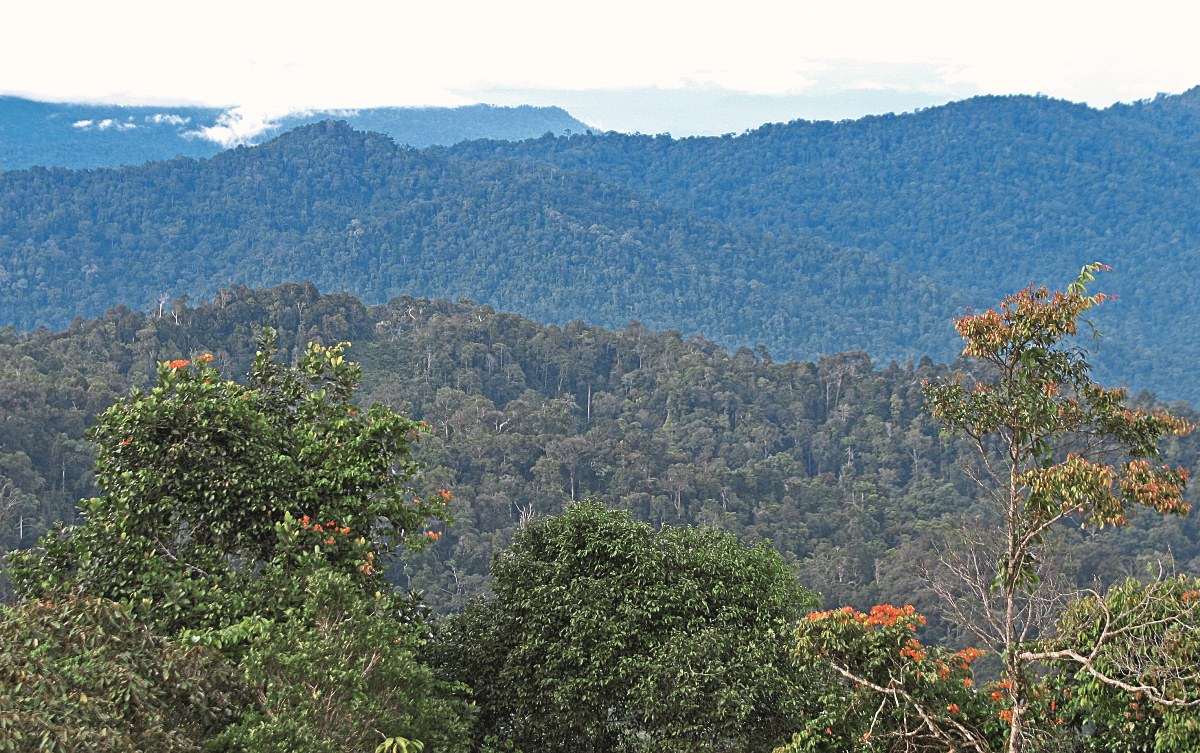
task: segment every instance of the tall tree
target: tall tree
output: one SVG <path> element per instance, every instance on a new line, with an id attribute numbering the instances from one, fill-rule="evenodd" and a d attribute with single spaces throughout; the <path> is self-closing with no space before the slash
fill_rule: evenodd
<path id="1" fill-rule="evenodd" d="M 99 446 L 95 477 L 104 494 L 81 503 L 84 524 L 50 532 L 36 549 L 14 556 L 13 580 L 24 595 L 41 595 L 66 586 L 126 604 L 167 631 L 228 625 L 244 614 L 260 613 L 265 603 L 255 586 L 265 571 L 260 567 L 290 549 L 292 537 L 311 538 L 325 560 L 376 588 L 385 585 L 378 566 L 396 540 L 419 540 L 431 517 L 443 509 L 445 498 L 416 498 L 410 487 L 418 467 L 407 456 L 421 429 L 417 422 L 377 405 L 365 410 L 350 401 L 361 372 L 344 355 L 345 344 L 327 347 L 311 343 L 294 369 L 276 364 L 273 333 L 265 333 L 247 386 L 224 379 L 207 355 L 159 364 L 157 383 L 148 391 L 137 390 L 102 414 L 90 435 Z"/>
<path id="2" fill-rule="evenodd" d="M 976 461 L 967 470 L 994 502 L 994 515 L 964 539 L 964 546 L 944 550 L 942 576 L 932 582 L 964 629 L 1000 656 L 1003 665 L 1007 731 L 1004 749 L 1010 753 L 1033 749 L 1037 736 L 1034 664 L 1052 657 L 1030 644 L 1055 624 L 1063 602 L 1049 549 L 1052 537 L 1068 522 L 1085 531 L 1125 525 L 1139 507 L 1166 514 L 1186 514 L 1190 506 L 1183 499 L 1187 470 L 1157 464 L 1160 439 L 1189 432 L 1194 426 L 1168 412 L 1129 408 L 1126 390 L 1105 388 L 1091 381 L 1087 351 L 1074 341 L 1088 312 L 1111 298 L 1103 293 L 1089 294 L 1087 287 L 1106 266 L 1090 263 L 1065 292 L 1032 286 L 1005 298 L 998 309 L 961 317 L 954 326 L 967 342 L 962 353 L 975 361 L 975 376 L 928 384 L 925 389 L 930 412 L 953 435 L 965 438 L 974 449 Z M 1095 654 L 1059 652 L 1053 658 L 1089 665 Z M 1146 687 L 1145 692 L 1153 700 L 1170 703 L 1168 688 Z"/>

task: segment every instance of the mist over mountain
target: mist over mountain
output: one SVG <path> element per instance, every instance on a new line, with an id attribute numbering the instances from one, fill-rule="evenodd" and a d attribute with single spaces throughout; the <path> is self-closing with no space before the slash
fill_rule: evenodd
<path id="1" fill-rule="evenodd" d="M 36 166 L 78 168 L 116 167 L 184 156 L 206 158 L 235 145 L 260 143 L 289 129 L 332 118 L 344 120 L 359 129 L 386 133 L 398 143 L 416 147 L 453 144 L 463 140 L 487 138 L 519 140 L 549 134 L 584 132 L 588 127 L 558 107 L 496 107 L 482 104 L 454 108 L 438 107 L 388 107 L 334 110 L 311 110 L 281 115 L 255 112 L 242 108 L 155 106 L 127 106 L 74 103 L 50 103 L 0 96 L 0 170 L 21 169 Z"/>

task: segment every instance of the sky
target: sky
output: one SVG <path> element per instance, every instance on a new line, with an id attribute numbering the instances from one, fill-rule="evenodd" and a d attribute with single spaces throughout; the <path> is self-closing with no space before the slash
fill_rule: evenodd
<path id="1" fill-rule="evenodd" d="M 471 103 L 559 105 L 594 128 L 680 135 L 734 133 L 771 121 L 848 118 L 927 107 L 980 94 L 1043 94 L 1100 107 L 1183 91 L 1200 83 L 1200 3 L 1155 0 L 1113 2 L 1061 0 L 937 0 L 809 2 L 608 0 L 602 3 L 530 0 L 467 2 L 460 0 L 323 0 L 205 0 L 196 4 L 161 0 L 43 0 L 7 4 L 0 36 L 0 93 L 50 101 L 232 106 L 237 126 L 248 133 L 288 111 Z"/>

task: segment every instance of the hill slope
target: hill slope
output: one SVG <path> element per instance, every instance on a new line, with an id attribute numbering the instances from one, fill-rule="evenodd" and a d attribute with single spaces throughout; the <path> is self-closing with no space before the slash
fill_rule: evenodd
<path id="1" fill-rule="evenodd" d="M 312 285 L 291 284 L 268 290 L 227 289 L 212 303 L 155 318 L 120 308 L 57 333 L 4 334 L 0 348 L 0 486 L 19 506 L 0 514 L 0 549 L 30 544 L 52 519 L 70 516 L 77 498 L 90 495 L 90 446 L 79 438 L 97 413 L 132 386 L 150 383 L 156 362 L 210 352 L 227 375 L 244 373 L 253 357 L 256 333 L 266 324 L 278 329 L 282 359 L 293 358 L 308 341 L 353 341 L 350 353 L 365 369 L 361 402 L 384 401 L 428 422 L 434 431 L 418 445 L 426 484 L 454 489 L 456 525 L 426 554 L 407 557 L 393 573 L 405 586 L 426 589 L 431 604 L 452 609 L 483 587 L 490 560 L 527 516 L 558 513 L 568 502 L 591 496 L 657 524 L 707 524 L 771 542 L 798 566 L 804 583 L 826 595 L 827 604 L 922 601 L 910 569 L 953 517 L 981 515 L 977 490 L 961 470 L 967 447 L 939 440 L 937 427 L 921 409 L 920 381 L 945 377 L 949 369 L 929 361 L 879 366 L 860 351 L 825 357 L 816 362 L 772 362 L 749 350 L 725 351 L 707 340 L 653 331 L 637 323 L 611 331 L 574 322 L 557 328 L 478 305 L 405 297 L 369 309 L 349 295 L 320 296 Z M 1142 557 L 1174 558 L 1182 569 L 1200 568 L 1198 517 L 1164 519 L 1147 514 L 1132 528 L 1083 540 L 1066 530 L 1066 571 L 1081 580 L 1122 574 Z M 1200 435 L 1173 440 L 1166 449 L 1171 461 L 1194 469 L 1200 457 Z"/>
<path id="2" fill-rule="evenodd" d="M 266 285 L 309 279 L 328 289 L 352 291 L 374 304 L 399 294 L 463 296 L 554 323 L 579 318 L 615 327 L 634 317 L 654 327 L 698 331 L 729 346 L 765 344 L 778 356 L 813 355 L 857 347 L 884 359 L 928 352 L 950 355 L 931 333 L 957 307 L 953 296 L 872 256 L 786 235 L 735 228 L 661 204 L 583 173 L 511 161 L 467 163 L 397 146 L 386 137 L 354 131 L 344 124 L 328 123 L 300 128 L 260 147 L 235 149 L 204 162 L 183 159 L 132 168 L 83 172 L 37 170 L 0 174 L 0 324 L 61 326 L 77 315 L 93 316 L 119 300 L 144 310 L 182 295 L 209 297 L 228 284 Z"/>
<path id="3" fill-rule="evenodd" d="M 965 293 L 978 306 L 1034 281 L 1068 282 L 1084 263 L 1101 259 L 1118 271 L 1103 283 L 1123 299 L 1101 323 L 1113 352 L 1102 360 L 1110 377 L 1140 383 L 1176 397 L 1199 398 L 1192 367 L 1200 358 L 1200 317 L 1193 303 L 1199 292 L 1192 264 L 1200 248 L 1200 218 L 1193 198 L 1200 193 L 1200 91 L 1199 87 L 1181 95 L 1101 110 L 1041 97 L 982 97 L 900 116 L 890 115 L 836 123 L 799 121 L 762 127 L 739 137 L 676 139 L 608 133 L 507 144 L 474 141 L 448 151 L 458 159 L 514 159 L 585 171 L 663 202 L 740 227 L 814 235 L 838 245 L 865 249 L 909 271 Z"/>
<path id="4" fill-rule="evenodd" d="M 681 139 L 610 134 L 541 138 L 519 143 L 480 141 L 417 152 L 338 126 L 307 126 L 262 146 L 212 158 L 88 175 L 47 172 L 11 173 L 0 178 L 0 318 L 24 328 L 97 313 L 116 300 L 143 308 L 182 294 L 206 296 L 229 283 L 263 285 L 304 278 L 378 302 L 397 294 L 466 296 L 553 322 L 579 317 L 612 326 L 636 316 L 653 326 L 700 332 L 728 346 L 765 344 L 780 357 L 804 357 L 862 347 L 879 359 L 953 355 L 933 335 L 946 315 L 969 305 L 986 305 L 1034 280 L 1062 287 L 1086 261 L 1104 261 L 1117 269 L 1100 284 L 1120 299 L 1095 321 L 1106 337 L 1096 364 L 1103 380 L 1141 385 L 1171 399 L 1200 400 L 1200 315 L 1192 304 L 1200 291 L 1190 263 L 1200 249 L 1200 224 L 1192 199 L 1200 189 L 1200 89 L 1182 95 L 1101 110 L 1040 97 L 983 97 L 911 114 L 845 122 L 772 124 L 738 137 Z"/>

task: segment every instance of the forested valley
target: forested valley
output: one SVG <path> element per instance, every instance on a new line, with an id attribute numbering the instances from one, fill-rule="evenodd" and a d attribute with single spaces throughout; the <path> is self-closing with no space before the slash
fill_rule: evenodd
<path id="1" fill-rule="evenodd" d="M 116 169 L 0 172 L 0 744 L 0 750 L 551 753 L 972 751 L 976 753 L 1118 753 L 1200 750 L 1200 529 L 1187 476 L 1200 463 L 1192 279 L 1197 92 L 1099 110 L 1040 97 L 984 97 L 914 113 L 834 123 L 793 122 L 715 139 L 592 133 L 414 149 L 338 121 L 305 125 L 259 146 Z"/>
<path id="2" fill-rule="evenodd" d="M 158 362 L 209 351 L 226 374 L 246 373 L 261 326 L 275 327 L 284 357 L 294 359 L 308 341 L 353 343 L 348 354 L 364 368 L 361 402 L 381 401 L 434 428 L 416 450 L 431 482 L 456 489 L 456 522 L 429 552 L 404 560 L 392 574 L 406 587 L 419 588 L 437 611 L 454 611 L 482 590 L 489 563 L 525 518 L 558 513 L 570 502 L 595 497 L 656 525 L 713 525 L 754 540 L 769 540 L 800 568 L 802 581 L 835 605 L 917 600 L 907 568 L 922 553 L 923 534 L 947 519 L 971 513 L 977 491 L 961 471 L 965 448 L 939 439 L 938 427 L 922 409 L 921 382 L 948 375 L 952 367 L 930 361 L 877 364 L 863 351 L 829 355 L 816 362 L 774 361 L 766 350 L 727 352 L 703 338 L 651 331 L 637 322 L 615 332 L 577 322 L 558 328 L 475 304 L 403 297 L 373 308 L 348 295 L 320 295 L 314 286 L 291 284 L 263 290 L 240 287 L 223 290 L 214 303 L 192 307 L 179 302 L 160 317 L 119 308 L 56 333 L 9 334 L 4 345 L 3 466 L 9 498 L 22 501 L 7 513 L 2 541 L 7 550 L 32 545 L 55 519 L 72 520 L 77 501 L 92 496 L 93 451 L 82 436 L 97 414 L 132 387 L 150 384 Z M 1080 582 L 1137 571 L 1140 562 L 1170 557 L 1182 570 L 1200 570 L 1200 532 L 1194 519 L 1148 519 L 1117 535 L 1074 542 Z M 1171 461 L 1193 468 L 1200 445 L 1190 436 L 1169 447 Z M 1138 404 L 1155 405 L 1147 393 Z"/>

